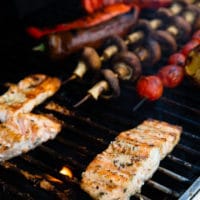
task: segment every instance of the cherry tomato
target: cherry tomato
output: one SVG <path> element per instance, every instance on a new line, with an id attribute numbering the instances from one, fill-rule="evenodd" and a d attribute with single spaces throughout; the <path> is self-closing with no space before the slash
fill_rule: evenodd
<path id="1" fill-rule="evenodd" d="M 200 30 L 196 30 L 198 31 L 194 32 L 193 36 L 192 34 L 192 39 L 198 40 L 200 44 Z"/>
<path id="2" fill-rule="evenodd" d="M 186 59 L 185 55 L 184 55 L 181 53 L 175 53 L 173 54 L 169 57 L 168 62 L 170 65 L 174 65 L 183 66 L 185 65 Z"/>
<path id="3" fill-rule="evenodd" d="M 164 86 L 169 88 L 173 88 L 179 85 L 182 81 L 184 77 L 184 68 L 180 66 L 174 65 L 169 65 L 162 67 L 158 72 L 158 76 L 159 76 Z"/>
<path id="4" fill-rule="evenodd" d="M 185 55 L 186 57 L 190 52 L 192 50 L 200 44 L 198 40 L 194 39 L 191 40 L 184 45 L 181 51 L 181 53 Z"/>
<path id="5" fill-rule="evenodd" d="M 147 98 L 147 99 L 152 101 L 155 100 L 159 99 L 162 96 L 163 92 L 163 86 L 162 82 L 159 77 L 154 75 L 149 75 L 151 76 L 141 76 L 141 77 L 138 81 L 136 87 L 136 89 L 138 93 L 141 97 Z"/>

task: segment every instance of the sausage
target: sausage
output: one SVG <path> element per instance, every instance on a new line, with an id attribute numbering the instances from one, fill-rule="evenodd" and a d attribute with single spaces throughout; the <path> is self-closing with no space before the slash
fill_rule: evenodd
<path id="1" fill-rule="evenodd" d="M 92 27 L 88 28 L 70 31 L 66 31 L 58 32 L 50 34 L 45 37 L 44 38 L 44 43 L 46 52 L 51 59 L 56 60 L 63 59 L 70 55 L 71 54 L 76 52 L 82 49 L 83 47 L 88 46 L 96 48 L 100 47 L 100 46 L 106 38 L 112 35 L 116 35 L 123 36 L 128 33 L 128 32 L 136 23 L 140 12 L 139 7 L 135 6 L 131 10 L 131 11 L 125 14 L 115 17 L 110 20 Z"/>

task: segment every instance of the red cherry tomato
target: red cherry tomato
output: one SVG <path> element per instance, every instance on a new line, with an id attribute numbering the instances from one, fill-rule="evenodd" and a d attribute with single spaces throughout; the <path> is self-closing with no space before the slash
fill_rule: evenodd
<path id="1" fill-rule="evenodd" d="M 162 96 L 163 92 L 163 86 L 162 82 L 158 76 L 152 75 L 150 76 L 143 76 L 139 79 L 137 83 L 136 88 L 137 91 L 140 96 L 146 98 L 151 101 L 159 99 Z"/>
<path id="2" fill-rule="evenodd" d="M 193 36 L 192 34 L 192 39 L 198 40 L 200 44 L 200 30 L 196 30 L 198 31 L 194 32 Z"/>
<path id="3" fill-rule="evenodd" d="M 183 66 L 185 65 L 186 58 L 185 55 L 184 55 L 181 53 L 175 53 L 173 54 L 169 57 L 168 62 L 170 65 L 174 65 Z"/>
<path id="4" fill-rule="evenodd" d="M 181 53 L 185 55 L 186 57 L 189 53 L 189 52 L 199 45 L 200 43 L 198 40 L 194 39 L 191 40 L 184 45 L 181 51 Z"/>
<path id="5" fill-rule="evenodd" d="M 184 68 L 180 66 L 174 65 L 169 65 L 162 67 L 158 72 L 158 76 L 159 76 L 164 86 L 169 88 L 173 88 L 179 85 L 182 81 L 184 77 Z"/>

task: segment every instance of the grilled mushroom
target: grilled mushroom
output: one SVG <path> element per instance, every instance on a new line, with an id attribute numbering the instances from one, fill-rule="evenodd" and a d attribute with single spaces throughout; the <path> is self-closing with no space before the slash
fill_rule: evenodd
<path id="1" fill-rule="evenodd" d="M 167 53 L 169 55 L 173 53 L 177 50 L 177 44 L 175 39 L 171 34 L 166 31 L 160 30 L 156 31 L 154 31 L 156 32 L 152 34 L 151 37 L 157 41 L 158 41 L 161 46 L 162 51 L 166 54 Z"/>
<path id="2" fill-rule="evenodd" d="M 111 58 L 115 53 L 127 50 L 127 45 L 126 45 L 124 40 L 120 37 L 116 35 L 108 37 L 102 47 L 103 51 L 101 58 L 101 60 L 107 60 Z"/>
<path id="3" fill-rule="evenodd" d="M 133 49 L 136 45 L 137 46 L 142 43 L 145 37 L 146 36 L 147 36 L 152 32 L 152 28 L 148 20 L 142 19 L 140 19 L 134 28 L 127 36 L 125 40 L 125 42 L 126 44 L 131 46 Z"/>
<path id="4" fill-rule="evenodd" d="M 112 70 L 108 69 L 103 69 L 105 70 L 101 70 L 101 74 L 103 75 L 103 79 L 95 84 L 94 86 L 87 91 L 87 95 L 74 105 L 73 106 L 73 107 L 77 107 L 79 106 L 86 101 L 91 98 L 97 100 L 100 96 L 105 99 L 109 99 L 111 98 L 118 97 L 120 94 L 120 88 L 118 76 Z"/>
<path id="5" fill-rule="evenodd" d="M 162 19 L 163 23 L 162 24 L 162 29 L 164 29 L 170 33 L 175 37 L 178 42 L 185 41 L 189 36 L 191 32 L 191 26 L 183 17 L 179 16 L 173 16 L 172 12 L 169 9 L 165 8 L 159 8 L 157 12 L 157 17 L 161 19 Z"/>
<path id="6" fill-rule="evenodd" d="M 142 70 L 140 61 L 138 57 L 132 52 L 128 51 L 124 51 L 115 55 L 112 61 L 113 67 L 113 71 L 118 75 L 119 79 L 124 80 L 128 80 L 135 81 L 140 75 Z"/>
<path id="7" fill-rule="evenodd" d="M 192 29 L 195 30 L 199 29 L 200 27 L 200 9 L 195 5 L 189 4 L 191 5 L 189 5 L 182 11 L 181 16 L 183 16 L 183 17 L 188 23 L 192 25 Z"/>
<path id="8" fill-rule="evenodd" d="M 168 31 L 173 35 L 175 35 L 177 42 L 182 42 L 188 40 L 189 37 L 191 33 L 192 29 L 191 25 L 182 17 L 180 16 L 175 16 L 172 21 L 172 25 L 167 28 L 167 32 Z M 174 33 L 174 26 L 175 26 L 177 30 Z"/>
<path id="9" fill-rule="evenodd" d="M 95 49 L 91 47 L 84 47 L 82 54 L 82 58 L 81 59 L 78 63 L 77 66 L 70 77 L 65 81 L 64 80 L 63 84 L 69 83 L 68 82 L 77 78 L 82 78 L 89 68 L 95 71 L 100 69 L 101 65 L 101 61 L 100 57 Z"/>
<path id="10" fill-rule="evenodd" d="M 136 49 L 135 50 L 136 55 L 138 56 L 141 62 L 142 66 L 151 66 L 157 62 L 161 57 L 161 49 L 159 43 L 153 39 L 149 37 L 148 38 L 144 44 L 143 46 L 139 47 Z"/>
<path id="11" fill-rule="evenodd" d="M 103 75 L 106 81 L 108 82 L 109 86 L 108 90 L 101 94 L 101 97 L 108 99 L 112 98 L 117 97 L 120 95 L 120 87 L 119 80 L 117 74 L 112 71 L 113 70 L 107 69 L 102 70 L 101 72 Z"/>
<path id="12" fill-rule="evenodd" d="M 99 55 L 95 49 L 91 47 L 86 47 L 83 49 L 82 58 L 88 67 L 89 68 L 95 70 L 99 70 L 101 66 L 101 60 Z"/>
<path id="13" fill-rule="evenodd" d="M 175 15 L 180 14 L 183 10 L 183 9 L 189 5 L 189 2 L 186 0 L 177 0 L 175 1 L 174 1 L 170 7 L 171 8 L 169 8 L 173 15 Z"/>

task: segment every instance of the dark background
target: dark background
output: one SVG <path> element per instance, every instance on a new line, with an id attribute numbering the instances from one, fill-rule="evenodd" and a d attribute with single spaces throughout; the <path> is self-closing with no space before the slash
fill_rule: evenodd
<path id="1" fill-rule="evenodd" d="M 0 58 L 1 62 L 0 77 L 0 84 L 9 81 L 17 81 L 16 78 L 20 79 L 28 73 L 35 72 L 43 71 L 47 71 L 51 72 L 50 66 L 55 64 L 51 63 L 43 57 L 39 55 L 34 55 L 32 48 L 33 46 L 37 45 L 39 41 L 29 37 L 25 30 L 29 26 L 34 25 L 40 27 L 50 27 L 55 25 L 58 23 L 65 23 L 76 19 L 86 14 L 82 7 L 81 8 L 80 0 L 67 1 L 67 0 L 12 0 L 10 1 L 2 1 L 0 8 L 0 24 L 1 28 L 0 35 Z"/>

